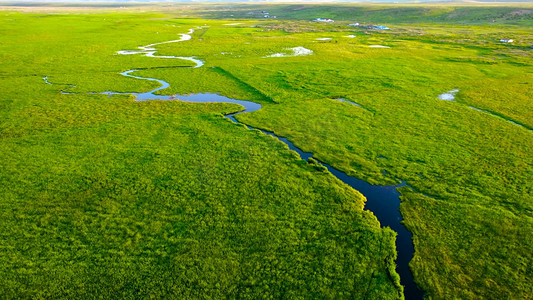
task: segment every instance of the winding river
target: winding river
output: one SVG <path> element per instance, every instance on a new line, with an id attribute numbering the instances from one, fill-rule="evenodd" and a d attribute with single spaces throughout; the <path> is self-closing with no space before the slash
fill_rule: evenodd
<path id="1" fill-rule="evenodd" d="M 396 269 L 400 276 L 406 299 L 423 299 L 423 293 L 416 285 L 408 265 L 414 254 L 414 247 L 412 241 L 412 235 L 402 223 L 402 217 L 399 210 L 400 201 L 397 187 L 406 186 L 404 182 L 398 185 L 388 186 L 372 185 L 362 180 L 349 176 L 327 164 L 316 160 L 322 165 L 328 169 L 332 174 L 346 184 L 362 193 L 367 199 L 365 209 L 372 211 L 383 226 L 388 226 L 397 233 L 396 245 L 398 256 Z M 157 82 L 162 86 L 144 93 L 122 93 L 107 91 L 99 94 L 112 95 L 134 95 L 137 101 L 156 100 L 176 100 L 187 102 L 204 103 L 219 102 L 240 104 L 245 110 L 224 115 L 234 123 L 241 123 L 233 117 L 238 114 L 252 112 L 261 109 L 261 105 L 254 102 L 234 99 L 212 93 L 202 93 L 186 95 L 174 95 L 170 96 L 156 95 L 155 93 L 171 86 L 168 82 L 158 79 L 131 75 L 138 69 L 132 69 L 119 74 L 132 78 Z M 191 29 L 187 34 L 181 34 L 181 39 L 137 47 L 141 50 L 124 50 L 116 53 L 120 55 L 127 55 L 140 54 L 150 57 L 155 57 L 165 59 L 182 59 L 192 61 L 197 64 L 190 68 L 197 68 L 203 66 L 204 62 L 193 57 L 159 56 L 154 55 L 158 51 L 152 46 L 189 40 L 195 29 Z M 280 141 L 286 144 L 292 150 L 298 153 L 301 159 L 307 160 L 312 157 L 312 153 L 305 152 L 298 148 L 286 138 L 278 136 L 271 132 L 243 124 L 249 129 L 257 129 L 264 133 L 275 137 Z M 44 81 L 48 84 L 54 84 L 48 81 L 48 77 L 43 77 Z M 70 92 L 61 91 L 66 95 Z"/>

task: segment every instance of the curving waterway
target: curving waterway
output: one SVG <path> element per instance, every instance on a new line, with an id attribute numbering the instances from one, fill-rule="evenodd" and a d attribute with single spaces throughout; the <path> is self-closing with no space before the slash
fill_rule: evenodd
<path id="1" fill-rule="evenodd" d="M 372 185 L 362 180 L 349 176 L 345 173 L 323 162 L 316 160 L 341 181 L 362 193 L 367 199 L 365 209 L 372 211 L 383 226 L 387 226 L 397 232 L 396 246 L 398 255 L 396 269 L 400 276 L 406 299 L 423 299 L 423 293 L 416 285 L 408 265 L 414 254 L 414 247 L 412 241 L 412 235 L 402 223 L 402 217 L 399 210 L 400 200 L 400 194 L 396 188 L 407 185 L 403 182 L 398 185 L 388 186 Z M 271 132 L 249 126 L 236 120 L 234 116 L 238 114 L 252 112 L 261 109 L 261 105 L 252 101 L 238 100 L 212 93 L 203 93 L 184 95 L 177 95 L 167 96 L 154 94 L 169 87 L 169 83 L 159 79 L 132 75 L 138 69 L 134 69 L 119 73 L 123 76 L 143 80 L 158 82 L 162 86 L 144 93 L 122 93 L 107 91 L 98 94 L 113 95 L 134 95 L 137 101 L 156 100 L 177 100 L 185 102 L 204 103 L 222 102 L 242 105 L 244 110 L 224 115 L 234 123 L 244 124 L 248 129 L 257 129 L 266 134 L 274 137 L 287 145 L 292 150 L 298 153 L 301 159 L 307 160 L 314 155 L 301 150 L 286 138 L 278 136 Z M 157 50 L 152 46 L 189 40 L 195 29 L 191 29 L 187 34 L 181 34 L 181 39 L 165 42 L 152 44 L 145 46 L 137 47 L 141 50 L 124 50 L 116 53 L 120 55 L 127 55 L 140 54 L 151 57 L 181 59 L 192 61 L 196 63 L 195 68 L 203 66 L 204 62 L 193 57 L 159 56 L 155 55 Z M 48 76 L 42 79 L 48 84 L 54 84 L 48 81 Z M 61 91 L 66 95 L 70 92 Z"/>

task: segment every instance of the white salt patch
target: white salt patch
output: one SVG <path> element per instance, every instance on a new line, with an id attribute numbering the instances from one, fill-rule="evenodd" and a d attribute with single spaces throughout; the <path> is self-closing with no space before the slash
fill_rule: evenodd
<path id="1" fill-rule="evenodd" d="M 321 41 L 327 41 L 333 39 L 331 38 L 317 38 L 314 40 Z"/>
<path id="2" fill-rule="evenodd" d="M 222 25 L 229 26 L 234 26 L 243 24 L 245 23 L 227 23 L 229 24 L 224 24 Z"/>
<path id="3" fill-rule="evenodd" d="M 369 47 L 374 48 L 390 48 L 389 46 L 379 45 L 369 45 Z"/>
<path id="4" fill-rule="evenodd" d="M 276 53 L 265 57 L 285 57 L 304 56 L 313 54 L 313 52 L 312 50 L 299 46 L 301 47 L 287 48 L 287 50 L 291 50 L 293 52 L 292 54 L 278 53 Z"/>
<path id="5" fill-rule="evenodd" d="M 353 35 L 348 35 L 344 37 L 350 38 L 354 38 L 357 36 Z"/>
<path id="6" fill-rule="evenodd" d="M 460 91 L 458 89 L 454 89 L 454 90 L 449 91 L 442 94 L 437 97 L 438 99 L 448 101 L 453 101 L 455 98 L 455 94 Z"/>

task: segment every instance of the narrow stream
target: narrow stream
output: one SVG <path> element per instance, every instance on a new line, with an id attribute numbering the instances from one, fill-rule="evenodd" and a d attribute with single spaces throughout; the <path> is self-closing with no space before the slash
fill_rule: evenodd
<path id="1" fill-rule="evenodd" d="M 502 116 L 494 113 L 488 110 L 481 109 L 473 106 L 467 106 L 471 109 L 481 112 L 500 119 L 508 122 L 512 124 L 520 127 L 532 132 L 533 130 L 525 125 L 509 119 Z"/>
<path id="2" fill-rule="evenodd" d="M 362 180 L 349 176 L 327 164 L 316 160 L 327 168 L 331 173 L 343 182 L 362 193 L 367 199 L 365 209 L 372 211 L 383 226 L 388 226 L 393 230 L 397 232 L 396 247 L 398 255 L 396 269 L 400 276 L 401 283 L 404 287 L 404 294 L 406 299 L 423 299 L 423 293 L 416 285 L 408 265 L 414 254 L 414 247 L 412 241 L 412 235 L 401 222 L 402 218 L 399 209 L 400 202 L 398 188 L 406 185 L 403 181 L 400 185 L 388 186 L 372 185 Z M 257 129 L 266 134 L 274 137 L 287 145 L 292 150 L 298 153 L 302 160 L 307 160 L 312 157 L 312 153 L 305 152 L 298 148 L 286 138 L 278 136 L 271 132 L 249 126 L 236 120 L 234 116 L 238 114 L 252 112 L 261 109 L 261 105 L 254 102 L 234 99 L 212 93 L 202 93 L 186 95 L 174 95 L 170 96 L 156 95 L 154 93 L 169 87 L 169 83 L 159 79 L 131 75 L 138 69 L 132 69 L 119 74 L 132 78 L 158 82 L 161 86 L 148 92 L 142 93 L 122 93 L 107 91 L 99 94 L 112 95 L 134 95 L 137 101 L 156 100 L 177 100 L 185 102 L 202 103 L 222 102 L 242 105 L 245 110 L 224 115 L 233 122 L 242 124 L 251 129 Z M 193 61 L 198 64 L 192 68 L 202 67 L 204 62 L 191 57 L 155 56 L 156 51 L 152 46 L 160 44 L 190 40 L 190 35 L 195 30 L 190 30 L 188 34 L 182 34 L 182 38 L 178 40 L 160 43 L 139 47 L 140 51 L 119 51 L 118 54 L 126 55 L 137 54 L 143 54 L 151 57 L 184 59 Z M 48 76 L 42 79 L 48 84 L 54 84 L 48 81 Z M 68 95 L 70 93 L 61 91 Z"/>
<path id="3" fill-rule="evenodd" d="M 519 123 L 501 115 L 495 113 L 488 110 L 482 109 L 472 106 L 468 106 L 468 108 L 484 113 L 485 113 L 491 116 L 499 118 L 512 124 L 523 128 L 531 132 L 533 131 L 529 126 L 522 124 Z M 455 89 L 441 94 L 436 97 L 440 100 L 449 101 L 455 102 L 455 95 L 461 90 L 457 89 Z"/>

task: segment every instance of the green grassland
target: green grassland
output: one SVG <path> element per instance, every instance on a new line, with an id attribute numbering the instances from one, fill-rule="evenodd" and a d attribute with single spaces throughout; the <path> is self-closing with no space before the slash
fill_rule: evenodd
<path id="1" fill-rule="evenodd" d="M 395 233 L 389 229 L 382 229 L 374 216 L 363 209 L 364 198 L 326 172 L 319 172 L 270 136 L 235 125 L 221 114 L 240 110 L 239 106 L 227 104 L 194 104 L 154 101 L 138 103 L 126 96 L 85 95 L 89 91 L 142 91 L 151 88 L 151 83 L 126 79 L 117 72 L 132 68 L 183 67 L 183 61 L 112 55 L 117 51 L 157 41 L 153 32 L 159 32 L 162 40 L 174 39 L 198 21 L 174 21 L 179 27 L 166 26 L 169 22 L 154 22 L 151 15 L 42 16 L 38 15 L 4 14 L 1 21 L 1 116 L 0 293 L 5 298 L 114 298 L 160 297 L 207 298 L 237 297 L 242 298 L 342 297 L 403 298 L 394 266 L 396 251 L 394 245 Z M 239 96 L 252 98 L 256 95 L 241 87 L 238 81 L 210 71 L 219 85 L 198 88 L 216 88 L 222 85 Z M 81 94 L 63 95 L 58 91 L 64 88 Z M 201 71 L 187 78 L 192 82 L 204 75 Z M 56 85 L 46 85 L 42 77 L 46 75 Z"/>
<path id="2" fill-rule="evenodd" d="M 267 11 L 271 15 L 281 19 L 296 20 L 310 20 L 318 17 L 325 18 L 331 18 L 337 21 L 352 21 L 373 23 L 380 22 L 395 24 L 416 23 L 460 24 L 483 25 L 488 23 L 522 25 L 531 26 L 532 15 L 533 11 L 531 5 L 526 3 L 514 3 L 510 4 L 500 3 L 486 4 L 462 3 L 390 4 L 368 4 L 364 3 L 350 4 L 335 3 L 331 4 L 294 3 L 292 4 L 278 4 L 274 5 L 262 4 L 236 4 L 229 7 L 222 5 L 214 9 L 204 8 L 204 12 L 196 12 L 202 16 L 212 18 L 227 18 L 256 19 L 265 18 L 260 12 Z"/>
<path id="3" fill-rule="evenodd" d="M 400 177 L 416 190 L 433 198 L 405 191 L 401 209 L 407 226 L 415 235 L 415 258 L 411 265 L 417 281 L 431 296 L 439 298 L 529 298 L 533 292 L 529 283 L 531 276 L 533 217 L 532 191 L 533 187 L 531 115 L 533 72 L 530 50 L 523 46 L 504 47 L 495 42 L 498 28 L 442 27 L 426 36 L 407 32 L 376 33 L 352 32 L 360 38 L 356 41 L 342 37 L 347 33 L 329 33 L 303 34 L 298 43 L 316 51 L 314 57 L 296 58 L 292 62 L 276 63 L 272 59 L 237 67 L 225 66 L 230 73 L 242 78 L 278 103 L 253 114 L 238 116 L 241 121 L 286 136 L 305 151 L 313 152 L 317 158 L 358 177 L 371 182 L 385 183 Z M 500 35 L 512 34 L 530 43 L 529 28 L 500 28 Z M 456 103 L 438 100 L 436 95 L 457 88 L 461 90 Z M 469 105 L 485 109 L 522 124 L 524 129 L 499 118 L 468 108 Z M 339 96 L 361 104 L 363 108 L 330 100 Z M 369 44 L 389 45 L 390 49 L 368 48 Z M 324 43 L 316 41 L 316 37 L 333 37 L 332 41 Z M 457 42 L 467 34 L 471 40 Z"/>
<path id="4" fill-rule="evenodd" d="M 240 110 L 236 105 L 148 101 L 141 104 L 126 96 L 88 95 L 84 93 L 108 91 L 147 91 L 158 83 L 125 78 L 117 73 L 139 68 L 135 75 L 163 79 L 172 85 L 163 94 L 211 92 L 263 104 L 261 111 L 236 116 L 240 122 L 284 136 L 315 157 L 347 173 L 372 183 L 391 184 L 404 179 L 410 187 L 401 188 L 404 223 L 413 234 L 416 254 L 410 265 L 416 280 L 430 298 L 532 298 L 533 258 L 533 135 L 533 75 L 531 14 L 500 18 L 505 25 L 491 22 L 495 8 L 474 7 L 460 19 L 446 19 L 437 12 L 452 11 L 448 6 L 421 18 L 415 6 L 412 19 L 404 19 L 398 10 L 366 7 L 369 22 L 387 22 L 393 31 L 374 31 L 346 27 L 356 8 L 336 7 L 329 10 L 289 10 L 284 6 L 269 6 L 269 11 L 294 20 L 213 20 L 180 18 L 182 11 L 138 14 L 98 13 L 44 15 L 7 12 L 0 14 L 0 138 L 1 194 L 0 293 L 12 297 L 81 297 L 98 293 L 107 296 L 297 297 L 402 298 L 394 265 L 394 232 L 382 228 L 370 212 L 362 210 L 365 199 L 326 172 L 318 171 L 271 137 L 229 122 L 221 114 Z M 187 61 L 115 55 L 116 51 L 168 40 L 199 26 L 191 41 L 157 46 L 161 55 L 195 56 L 207 62 L 203 68 L 190 69 Z M 300 45 L 313 51 L 313 55 L 297 57 L 265 57 Z M 248 17 L 246 9 L 201 12 L 203 17 Z M 334 16 L 348 21 L 325 25 L 297 19 Z M 456 103 L 436 99 L 438 94 L 458 88 Z M 500 38 L 515 38 L 514 44 L 498 44 Z M 495 7 L 505 13 L 515 12 L 516 8 Z M 335 98 L 344 98 L 362 106 L 339 102 Z M 61 95 L 60 88 L 80 94 Z M 385 45 L 391 48 L 372 48 L 368 45 Z M 494 116 L 468 107 L 488 110 Z M 55 85 L 45 85 L 44 75 Z"/>

